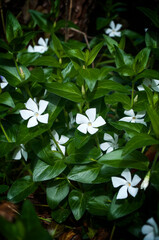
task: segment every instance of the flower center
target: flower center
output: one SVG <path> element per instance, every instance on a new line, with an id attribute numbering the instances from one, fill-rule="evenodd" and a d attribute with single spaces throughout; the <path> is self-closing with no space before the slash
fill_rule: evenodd
<path id="1" fill-rule="evenodd" d="M 34 113 L 34 116 L 37 117 L 39 116 L 39 113 L 35 112 L 37 113 Z"/>
<path id="2" fill-rule="evenodd" d="M 88 122 L 88 126 L 92 126 L 92 123 L 90 122 Z"/>
<path id="3" fill-rule="evenodd" d="M 131 118 L 134 120 L 137 118 L 135 116 Z"/>
<path id="4" fill-rule="evenodd" d="M 128 182 L 129 183 L 127 183 L 130 188 L 131 184 Z"/>

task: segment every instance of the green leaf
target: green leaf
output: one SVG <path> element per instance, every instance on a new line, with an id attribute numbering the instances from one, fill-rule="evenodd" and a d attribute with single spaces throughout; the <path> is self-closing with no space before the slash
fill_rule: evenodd
<path id="1" fill-rule="evenodd" d="M 113 93 L 109 95 L 106 95 L 104 99 L 105 101 L 105 103 L 111 104 L 115 104 L 121 102 L 124 108 L 129 109 L 131 108 L 131 102 L 130 98 L 126 95 L 122 93 Z"/>
<path id="2" fill-rule="evenodd" d="M 114 197 L 111 203 L 110 207 L 110 211 L 108 216 L 109 220 L 112 220 L 120 218 L 129 214 L 135 211 L 141 207 L 143 203 L 145 198 L 144 199 L 144 194 L 139 193 L 135 198 L 131 197 L 131 196 L 127 199 L 117 200 L 116 197 L 117 193 Z"/>
<path id="3" fill-rule="evenodd" d="M 40 222 L 33 206 L 29 200 L 26 200 L 23 205 L 22 210 L 21 218 L 23 223 L 25 227 L 25 238 L 22 239 L 30 239 L 47 240 L 51 240 L 52 238 L 46 230 L 46 229 L 43 228 Z"/>
<path id="4" fill-rule="evenodd" d="M 18 21 L 10 11 L 7 12 L 6 21 L 6 36 L 7 40 L 9 43 L 15 38 L 22 36 L 23 33 L 22 30 L 21 26 Z"/>
<path id="5" fill-rule="evenodd" d="M 69 49 L 67 52 L 67 53 L 70 57 L 74 57 L 79 59 L 85 61 L 85 55 L 83 51 L 79 49 Z"/>
<path id="6" fill-rule="evenodd" d="M 150 106 L 147 106 L 147 112 L 151 121 L 152 126 L 157 139 L 159 139 L 159 115 L 157 111 Z"/>
<path id="7" fill-rule="evenodd" d="M 50 30 L 52 26 L 52 23 L 47 19 L 47 15 L 38 11 L 37 11 L 30 9 L 29 12 L 35 23 L 36 24 L 40 27 L 43 31 L 51 33 L 50 32 Z"/>
<path id="8" fill-rule="evenodd" d="M 7 142 L 7 139 L 6 142 L 2 141 L 4 142 L 0 141 L 0 157 L 2 157 L 6 155 L 12 150 L 15 148 L 16 144 L 15 143 L 11 143 Z"/>
<path id="9" fill-rule="evenodd" d="M 62 45 L 60 41 L 54 33 L 52 33 L 51 37 L 52 35 L 52 48 L 55 53 L 59 59 L 60 58 L 61 58 L 64 52 L 63 46 Z"/>
<path id="10" fill-rule="evenodd" d="M 58 61 L 56 60 L 57 59 L 51 56 L 42 56 L 38 58 L 34 61 L 33 61 L 31 65 L 36 66 L 49 66 L 57 68 L 61 66 L 60 65 Z"/>
<path id="11" fill-rule="evenodd" d="M 116 41 L 110 37 L 104 34 L 103 36 L 106 44 L 111 54 L 113 54 L 113 53 L 115 50 L 115 46 L 119 46 L 118 45 L 117 41 Z"/>
<path id="12" fill-rule="evenodd" d="M 56 177 L 62 173 L 65 170 L 66 166 L 64 163 L 64 161 L 62 160 L 53 161 L 52 165 L 47 164 L 44 162 L 38 159 L 34 167 L 33 172 L 33 181 L 35 182 L 40 181 L 44 181 L 52 179 Z"/>
<path id="13" fill-rule="evenodd" d="M 58 223 L 59 223 L 59 224 L 63 222 L 67 219 L 71 212 L 70 209 L 65 208 L 65 206 L 60 206 L 60 208 L 56 210 L 54 210 L 51 214 L 52 218 Z"/>
<path id="14" fill-rule="evenodd" d="M 8 200 L 13 201 L 11 202 L 17 203 L 23 200 L 29 195 L 36 190 L 37 186 L 32 180 L 33 179 L 29 176 L 26 176 L 22 178 L 15 181 L 9 190 L 7 196 Z"/>
<path id="15" fill-rule="evenodd" d="M 139 134 L 138 134 L 132 138 L 130 140 L 126 145 L 123 150 L 123 155 L 126 155 L 130 153 L 136 149 L 151 145 L 159 144 L 159 140 L 154 139 L 153 137 L 147 134 L 141 133 Z"/>
<path id="16" fill-rule="evenodd" d="M 133 57 L 129 54 L 127 54 L 121 49 L 115 46 L 115 61 L 117 68 L 118 68 L 122 67 L 126 65 L 127 66 L 132 67 L 133 61 L 134 61 Z"/>
<path id="17" fill-rule="evenodd" d="M 156 32 L 148 31 L 150 32 L 146 32 L 145 37 L 145 39 L 146 47 L 153 48 L 157 48 L 158 46 L 158 34 Z"/>
<path id="18" fill-rule="evenodd" d="M 10 51 L 11 50 L 9 46 L 8 45 L 4 40 L 0 39 L 0 48 L 4 49 L 8 51 Z"/>
<path id="19" fill-rule="evenodd" d="M 149 59 L 150 51 L 152 51 L 148 48 L 145 48 L 141 50 L 136 56 L 134 60 L 133 67 L 133 68 L 136 73 L 137 74 L 143 71 L 147 66 L 147 64 Z"/>
<path id="20" fill-rule="evenodd" d="M 90 51 L 89 55 L 88 60 L 86 63 L 87 66 L 89 66 L 95 59 L 97 55 L 101 49 L 104 43 L 105 42 L 102 42 L 98 44 Z"/>
<path id="21" fill-rule="evenodd" d="M 4 193 L 5 192 L 8 190 L 9 186 L 2 184 L 4 185 L 0 185 L 0 194 Z"/>
<path id="22" fill-rule="evenodd" d="M 0 104 L 3 104 L 13 108 L 15 107 L 15 105 L 12 98 L 8 92 L 3 92 L 5 93 L 0 94 Z"/>
<path id="23" fill-rule="evenodd" d="M 96 29 L 99 30 L 106 26 L 107 26 L 110 21 L 110 19 L 108 18 L 98 17 L 96 21 Z"/>
<path id="24" fill-rule="evenodd" d="M 106 164 L 113 167 L 122 168 L 135 168 L 141 170 L 147 170 L 148 168 L 149 162 L 146 156 L 140 152 L 139 151 L 135 151 L 131 153 L 126 155 L 127 156 L 123 156 L 123 149 L 119 149 L 112 152 L 108 153 L 104 155 L 99 159 L 98 158 L 98 162 L 102 164 Z"/>
<path id="25" fill-rule="evenodd" d="M 79 220 L 83 215 L 86 209 L 86 199 L 85 194 L 78 190 L 72 190 L 70 194 L 69 195 L 69 204 L 72 212 L 76 220 Z"/>
<path id="26" fill-rule="evenodd" d="M 91 92 L 92 92 L 98 79 L 100 72 L 100 70 L 96 68 L 89 68 L 85 69 L 79 69 L 79 73 L 84 79 L 85 80 L 88 87 Z"/>
<path id="27" fill-rule="evenodd" d="M 88 200 L 87 204 L 87 208 L 88 212 L 92 214 L 92 215 L 101 216 L 107 216 L 109 211 L 111 201 L 109 197 L 104 195 L 100 195 L 102 196 L 98 196 L 92 197 Z"/>
<path id="28" fill-rule="evenodd" d="M 84 183 L 92 183 L 93 179 L 94 181 L 98 175 L 98 174 L 100 170 L 101 166 L 97 164 L 88 164 L 90 165 L 78 166 L 74 166 L 70 172 L 67 177 L 68 177 L 69 180 L 71 180 Z"/>
<path id="29" fill-rule="evenodd" d="M 52 209 L 56 208 L 61 201 L 68 195 L 69 191 L 69 185 L 67 181 L 65 180 L 57 180 L 59 181 L 50 182 L 47 186 L 46 190 L 47 202 L 50 208 Z"/>
<path id="30" fill-rule="evenodd" d="M 63 83 L 53 82 L 51 83 L 46 83 L 45 86 L 48 91 L 53 93 L 57 95 L 72 101 L 75 102 L 83 102 L 82 95 L 80 91 L 74 83 Z"/>
<path id="31" fill-rule="evenodd" d="M 159 72 L 155 70 L 149 69 L 144 70 L 142 73 L 139 74 L 135 77 L 134 82 L 135 82 L 139 79 L 143 78 L 158 79 L 159 79 Z"/>
<path id="32" fill-rule="evenodd" d="M 141 132 L 145 126 L 143 124 L 135 123 L 135 124 L 133 123 L 121 121 L 117 121 L 119 122 L 110 122 L 110 124 L 114 127 L 119 130 L 124 130 L 128 133 L 132 133 L 136 135 L 136 134 Z"/>

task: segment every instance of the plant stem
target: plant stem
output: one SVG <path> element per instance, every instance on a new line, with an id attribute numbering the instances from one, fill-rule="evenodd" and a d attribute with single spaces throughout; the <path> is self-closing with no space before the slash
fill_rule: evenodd
<path id="1" fill-rule="evenodd" d="M 21 71 L 20 73 L 19 67 L 16 60 L 14 55 L 13 54 L 13 59 L 18 73 L 22 81 Z"/>
<path id="2" fill-rule="evenodd" d="M 143 146 L 141 152 L 142 153 L 144 153 L 146 146 Z M 150 127 L 148 131 L 148 134 L 150 134 L 151 130 L 151 124 Z"/>
<path id="3" fill-rule="evenodd" d="M 8 142 L 12 142 L 8 136 L 0 120 L 0 126 Z"/>
<path id="4" fill-rule="evenodd" d="M 131 101 L 131 108 L 133 108 L 134 102 L 134 85 L 135 85 L 133 81 L 132 84 L 132 88 Z"/>
<path id="5" fill-rule="evenodd" d="M 39 217 L 40 220 L 46 221 L 50 223 L 53 221 L 51 219 L 47 219 L 42 217 Z"/>
<path id="6" fill-rule="evenodd" d="M 116 227 L 114 223 L 111 233 L 109 240 L 112 240 L 113 238 L 113 237 L 115 230 Z"/>

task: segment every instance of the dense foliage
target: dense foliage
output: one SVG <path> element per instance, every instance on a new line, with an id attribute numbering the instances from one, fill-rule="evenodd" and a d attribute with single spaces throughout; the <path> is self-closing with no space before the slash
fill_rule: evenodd
<path id="1" fill-rule="evenodd" d="M 129 236 L 141 239 L 149 235 L 154 239 L 158 239 L 158 228 L 156 224 L 159 220 L 158 204 L 159 188 L 159 165 L 157 161 L 159 154 L 158 146 L 159 142 L 159 81 L 158 62 L 159 58 L 158 37 L 158 32 L 147 28 L 144 36 L 123 27 L 115 20 L 115 16 L 105 19 L 97 19 L 97 29 L 103 32 L 90 40 L 83 42 L 71 39 L 64 42 L 64 36 L 59 30 L 67 27 L 78 31 L 78 27 L 71 22 L 57 21 L 51 22 L 57 6 L 54 6 L 54 10 L 48 15 L 30 9 L 32 20 L 29 26 L 21 26 L 15 16 L 8 11 L 5 24 L 3 25 L 7 40 L 0 39 L 0 73 L 1 77 L 0 110 L 0 155 L 1 159 L 0 168 L 0 177 L 3 182 L 0 186 L 1 200 L 7 200 L 16 203 L 24 203 L 21 216 L 13 225 L 2 218 L 0 220 L 0 232 L 8 239 L 34 239 L 54 239 L 40 226 L 32 205 L 26 199 L 32 193 L 36 199 L 36 194 L 45 194 L 45 199 L 50 209 L 52 219 L 58 223 L 64 223 L 72 215 L 77 221 L 82 218 L 103 220 L 109 228 L 109 240 L 120 229 L 124 229 L 124 235 L 118 235 L 118 239 L 125 239 Z M 145 13 L 158 29 L 159 25 L 155 20 L 156 13 L 142 7 L 141 11 Z M 85 234 L 84 239 L 92 239 L 93 233 Z M 127 48 L 127 42 L 131 45 L 131 49 Z M 128 53 L 126 49 L 130 49 Z"/>

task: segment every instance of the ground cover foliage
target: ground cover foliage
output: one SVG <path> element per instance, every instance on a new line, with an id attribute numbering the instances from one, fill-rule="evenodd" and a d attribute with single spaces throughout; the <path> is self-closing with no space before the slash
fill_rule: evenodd
<path id="1" fill-rule="evenodd" d="M 24 239 L 113 239 L 158 239 L 159 206 L 158 202 L 159 190 L 159 167 L 158 160 L 159 152 L 158 148 L 159 142 L 159 80 L 158 63 L 159 57 L 157 12 L 147 8 L 140 8 L 141 12 L 149 19 L 150 25 L 143 35 L 123 27 L 117 20 L 117 10 L 120 4 L 111 5 L 109 17 L 97 19 L 97 29 L 100 33 L 90 39 L 84 34 L 83 41 L 65 38 L 69 31 L 81 32 L 73 22 L 60 20 L 56 22 L 59 6 L 59 1 L 52 1 L 52 7 L 49 15 L 33 10 L 29 10 L 32 18 L 28 26 L 22 26 L 12 12 L 8 11 L 3 22 L 3 28 L 5 35 L 5 39 L 0 39 L 0 73 L 1 77 L 0 110 L 0 177 L 1 181 L 0 190 L 2 204 L 14 204 L 9 206 L 17 214 L 12 223 L 4 218 L 0 217 L 0 232 L 5 239 L 13 240 Z M 127 52 L 127 45 L 131 42 L 131 51 Z M 44 226 L 40 225 L 39 218 L 43 221 Z M 65 234 L 60 237 L 65 228 Z M 103 230 L 98 232 L 99 228 Z"/>

